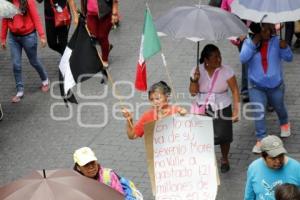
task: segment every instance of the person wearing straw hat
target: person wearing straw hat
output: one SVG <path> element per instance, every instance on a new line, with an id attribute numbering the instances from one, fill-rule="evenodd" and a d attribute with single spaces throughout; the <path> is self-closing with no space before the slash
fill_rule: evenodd
<path id="1" fill-rule="evenodd" d="M 73 155 L 74 162 L 74 166 L 73 169 L 83 175 L 89 178 L 94 179 L 109 186 L 119 192 L 123 194 L 124 194 L 124 190 L 123 192 L 122 186 L 117 175 L 111 170 L 107 168 L 103 168 L 97 161 L 97 157 L 96 157 L 94 152 L 88 147 L 83 147 L 76 150 Z M 108 175 L 110 180 L 108 181 L 105 180 L 105 177 L 108 177 Z M 106 173 L 109 172 L 109 174 Z"/>
<path id="2" fill-rule="evenodd" d="M 269 135 L 261 140 L 261 158 L 258 159 L 252 162 L 248 168 L 246 185 L 245 189 L 244 200 L 275 200 L 274 193 L 276 187 L 281 184 L 286 183 L 291 183 L 300 186 L 300 163 L 296 160 L 290 157 L 286 156 L 287 152 L 283 145 L 282 140 L 278 137 L 274 135 Z"/>
<path id="3" fill-rule="evenodd" d="M 284 40 L 280 40 L 278 36 L 274 36 L 274 25 L 272 24 L 262 23 L 264 24 L 251 24 L 250 29 L 254 33 L 253 37 L 249 37 L 244 41 L 240 55 L 240 59 L 242 63 L 246 63 L 248 67 L 248 89 L 251 105 L 253 106 L 253 110 L 255 126 L 256 142 L 252 150 L 253 153 L 260 153 L 260 142 L 267 134 L 265 120 L 265 113 L 267 102 L 274 108 L 278 116 L 281 131 L 280 136 L 283 137 L 289 137 L 291 133 L 287 110 L 284 101 L 284 91 L 285 86 L 283 76 L 282 60 L 290 63 L 293 59 L 293 54 L 290 48 Z"/>
<path id="4" fill-rule="evenodd" d="M 136 139 L 143 136 L 144 134 L 144 125 L 152 121 L 158 120 L 164 117 L 177 113 L 183 115 L 187 113 L 187 111 L 183 108 L 176 106 L 169 105 L 168 101 L 171 94 L 171 88 L 164 81 L 160 81 L 160 82 L 153 84 L 148 92 L 148 97 L 152 105 L 152 108 L 145 112 L 134 126 L 132 117 L 133 119 L 132 113 L 131 113 L 125 108 L 122 109 L 123 115 L 127 120 L 127 134 L 129 139 Z"/>

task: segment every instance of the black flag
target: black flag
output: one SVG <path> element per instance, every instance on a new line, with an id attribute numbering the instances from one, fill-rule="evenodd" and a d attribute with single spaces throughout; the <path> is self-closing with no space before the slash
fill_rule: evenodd
<path id="1" fill-rule="evenodd" d="M 77 27 L 66 48 L 60 62 L 59 67 L 62 76 L 63 82 L 61 87 L 61 92 L 64 96 L 63 97 L 65 102 L 78 103 L 75 97 L 72 93 L 71 88 L 75 86 L 78 83 L 86 80 L 90 78 L 95 74 L 101 71 L 103 75 L 106 75 L 106 71 L 104 70 L 103 65 L 100 59 L 96 48 L 93 43 L 86 27 L 85 21 L 83 17 L 81 16 Z"/>

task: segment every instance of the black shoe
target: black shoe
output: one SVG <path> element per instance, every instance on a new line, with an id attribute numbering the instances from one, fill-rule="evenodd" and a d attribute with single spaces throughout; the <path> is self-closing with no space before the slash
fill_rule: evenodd
<path id="1" fill-rule="evenodd" d="M 244 103 L 248 103 L 250 100 L 248 95 L 242 95 L 242 102 Z"/>
<path id="2" fill-rule="evenodd" d="M 113 49 L 113 45 L 111 43 L 109 46 L 109 52 Z"/>
<path id="3" fill-rule="evenodd" d="M 228 163 L 224 163 L 222 164 L 221 165 L 221 173 L 227 173 L 230 169 L 230 165 Z"/>
<path id="4" fill-rule="evenodd" d="M 230 166 L 229 163 L 221 163 L 221 173 L 225 173 L 229 171 L 230 170 Z"/>
<path id="5" fill-rule="evenodd" d="M 273 112 L 274 111 L 274 107 L 269 105 L 267 107 L 267 111 L 269 112 Z"/>
<path id="6" fill-rule="evenodd" d="M 106 71 L 102 71 L 104 72 L 100 72 L 102 73 L 102 77 L 100 83 L 102 84 L 106 84 L 108 79 L 108 77 Z"/>

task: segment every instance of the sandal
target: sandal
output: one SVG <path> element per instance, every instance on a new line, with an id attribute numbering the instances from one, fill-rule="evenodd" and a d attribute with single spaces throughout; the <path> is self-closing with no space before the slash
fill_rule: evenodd
<path id="1" fill-rule="evenodd" d="M 13 97 L 12 97 L 11 101 L 12 103 L 16 103 L 20 102 L 24 95 L 19 96 L 21 95 L 17 95 Z"/>
<path id="2" fill-rule="evenodd" d="M 41 86 L 40 87 L 41 91 L 45 93 L 47 93 L 49 90 L 50 82 L 48 78 L 47 80 L 43 81 Z"/>

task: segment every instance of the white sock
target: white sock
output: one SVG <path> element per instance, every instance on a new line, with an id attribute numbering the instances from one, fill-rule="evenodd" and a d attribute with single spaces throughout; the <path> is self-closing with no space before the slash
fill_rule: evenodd
<path id="1" fill-rule="evenodd" d="M 24 91 L 21 91 L 17 92 L 16 96 L 20 97 L 24 95 Z"/>
<path id="2" fill-rule="evenodd" d="M 47 79 L 43 81 L 42 82 L 43 87 L 44 86 L 49 84 L 49 80 Z"/>

